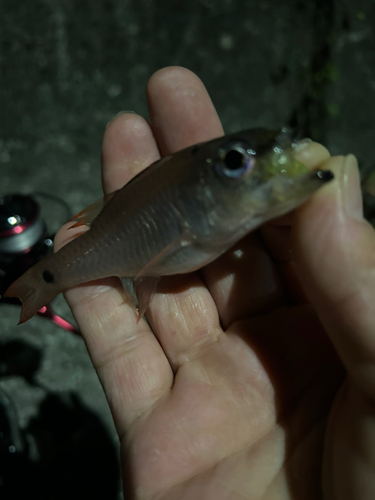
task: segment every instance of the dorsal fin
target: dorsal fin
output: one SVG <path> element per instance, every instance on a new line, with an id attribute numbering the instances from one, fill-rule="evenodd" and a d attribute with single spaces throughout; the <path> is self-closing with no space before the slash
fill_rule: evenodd
<path id="1" fill-rule="evenodd" d="M 103 208 L 118 191 L 114 191 L 114 192 L 104 196 L 102 199 L 98 200 L 81 211 L 70 219 L 68 222 L 73 221 L 78 221 L 69 228 L 70 229 L 78 227 L 87 226 L 89 227 L 97 216 L 99 215 Z"/>

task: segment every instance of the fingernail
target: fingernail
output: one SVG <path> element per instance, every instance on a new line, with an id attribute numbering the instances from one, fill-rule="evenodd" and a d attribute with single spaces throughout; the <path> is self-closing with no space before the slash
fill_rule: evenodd
<path id="1" fill-rule="evenodd" d="M 305 139 L 300 140 L 292 145 L 293 149 L 297 152 L 299 152 L 303 150 L 310 144 L 313 142 L 312 139 L 308 138 L 303 138 Z"/>
<path id="2" fill-rule="evenodd" d="M 343 192 L 343 198 L 345 210 L 347 215 L 352 218 L 360 221 L 363 220 L 363 202 L 360 181 L 360 175 L 357 160 L 354 155 L 349 154 L 345 159 L 342 180 L 344 189 Z"/>
<path id="3" fill-rule="evenodd" d="M 123 110 L 114 115 L 111 120 L 107 123 L 106 128 L 112 123 L 112 121 L 120 115 L 125 114 L 136 114 L 135 111 L 129 110 Z"/>

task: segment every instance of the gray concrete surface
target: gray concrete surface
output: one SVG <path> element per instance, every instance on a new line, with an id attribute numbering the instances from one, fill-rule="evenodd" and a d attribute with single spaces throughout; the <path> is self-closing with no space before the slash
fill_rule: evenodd
<path id="1" fill-rule="evenodd" d="M 359 158 L 363 175 L 367 176 L 374 166 L 375 102 L 375 3 L 371 0 L 309 0 L 302 1 L 208 0 L 181 2 L 166 0 L 93 0 L 89 2 L 70 0 L 29 0 L 25 2 L 2 0 L 0 6 L 0 193 L 45 191 L 64 198 L 74 213 L 101 196 L 100 177 L 100 158 L 101 138 L 106 124 L 114 114 L 123 109 L 133 110 L 147 117 L 144 90 L 148 79 L 155 70 L 168 65 L 183 65 L 196 72 L 207 86 L 227 131 L 256 126 L 295 125 L 302 133 L 322 141 L 333 153 L 355 153 Z M 24 429 L 38 412 L 40 403 L 48 393 L 63 394 L 74 392 L 92 412 L 100 416 L 117 447 L 114 428 L 101 388 L 81 340 L 38 317 L 17 328 L 18 312 L 17 307 L 0 305 L 0 340 L 21 339 L 41 351 L 42 363 L 35 376 L 37 384 L 32 386 L 21 376 L 8 376 L 0 378 L 0 385 L 11 397 L 16 407 L 20 424 Z M 52 204 L 43 209 L 51 230 L 55 231 L 64 217 L 60 207 Z M 70 313 L 62 298 L 57 298 L 55 309 L 67 318 Z M 367 194 L 368 211 L 373 205 L 373 198 Z"/>

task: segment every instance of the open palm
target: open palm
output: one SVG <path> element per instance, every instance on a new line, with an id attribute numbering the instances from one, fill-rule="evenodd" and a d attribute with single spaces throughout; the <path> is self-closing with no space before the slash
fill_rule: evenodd
<path id="1" fill-rule="evenodd" d="M 375 457 L 375 322 L 369 298 L 375 287 L 374 270 L 375 238 L 371 226 L 361 219 L 358 171 L 350 158 L 333 157 L 319 144 L 307 143 L 298 154 L 310 168 L 321 166 L 331 168 L 339 179 L 321 189 L 306 205 L 293 214 L 250 234 L 222 257 L 197 273 L 163 278 L 147 315 L 147 321 L 138 322 L 134 307 L 126 300 L 120 280 L 112 278 L 72 288 L 66 294 L 106 393 L 122 443 L 125 498 L 186 500 L 261 499 L 268 500 L 375 499 L 374 461 Z M 194 74 L 182 68 L 165 68 L 151 78 L 147 91 L 152 126 L 137 114 L 125 113 L 117 116 L 107 127 L 103 142 L 103 187 L 106 194 L 120 188 L 134 175 L 160 157 L 191 145 L 222 135 L 222 127 L 204 86 Z M 56 238 L 56 249 L 68 242 L 74 232 L 62 228 Z"/>

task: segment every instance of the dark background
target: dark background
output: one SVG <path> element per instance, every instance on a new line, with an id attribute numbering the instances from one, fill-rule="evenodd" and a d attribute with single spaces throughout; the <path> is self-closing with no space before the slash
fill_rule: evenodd
<path id="1" fill-rule="evenodd" d="M 323 142 L 333 154 L 353 153 L 359 158 L 365 191 L 366 213 L 372 219 L 371 173 L 375 164 L 374 138 L 375 134 L 375 5 L 373 0 L 318 0 L 314 1 L 228 0 L 175 1 L 169 0 L 29 0 L 22 2 L 0 0 L 0 193 L 44 191 L 65 199 L 73 214 L 101 196 L 100 175 L 101 138 L 107 122 L 120 110 L 132 110 L 147 117 L 145 85 L 154 71 L 167 65 L 182 65 L 196 72 L 207 86 L 227 132 L 255 126 L 276 127 L 282 125 L 293 125 L 301 134 Z M 116 437 L 104 396 L 81 339 L 38 317 L 16 328 L 19 312 L 16 306 L 0 305 L 0 400 L 9 397 L 8 411 L 17 425 L 22 449 L 14 462 L 8 461 L 7 478 L 16 472 L 40 498 L 85 498 L 92 485 L 97 484 L 90 498 L 117 498 Z M 55 231 L 67 216 L 60 206 L 45 199 L 43 213 L 51 231 Z M 69 318 L 68 308 L 60 296 L 55 303 L 56 311 Z M 106 495 L 100 488 L 99 482 L 109 487 Z M 95 462 L 99 471 L 89 472 Z"/>

